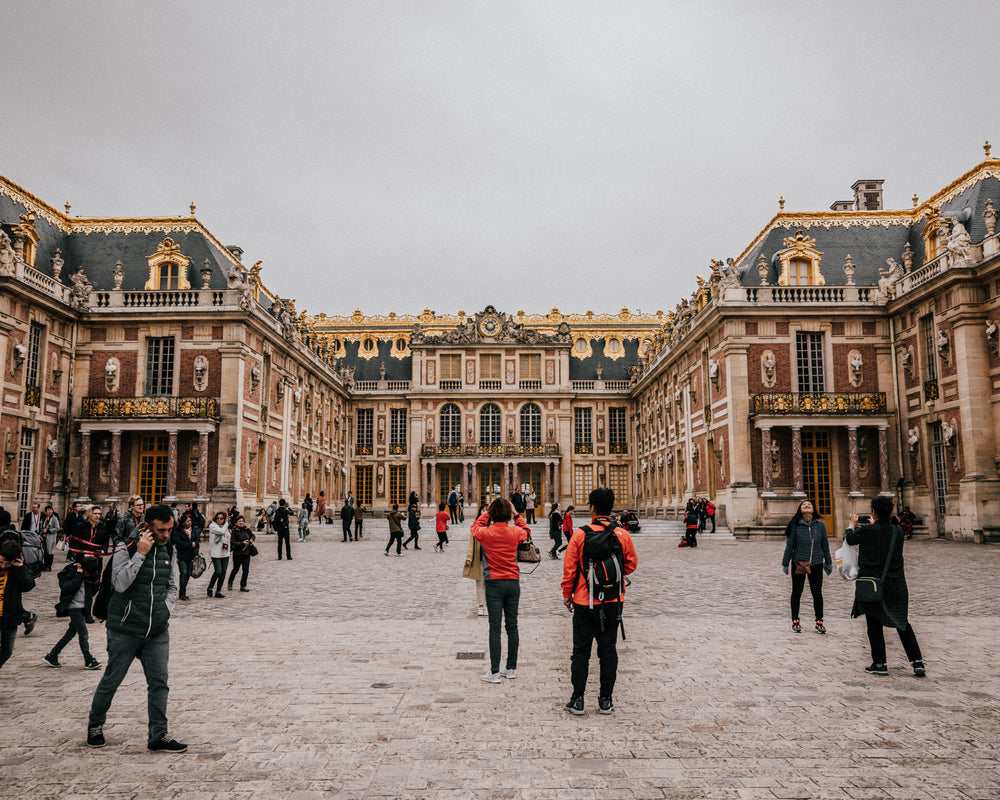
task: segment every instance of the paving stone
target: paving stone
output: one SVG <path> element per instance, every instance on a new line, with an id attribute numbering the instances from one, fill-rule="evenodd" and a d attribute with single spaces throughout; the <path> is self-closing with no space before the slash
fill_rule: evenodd
<path id="1" fill-rule="evenodd" d="M 895 635 L 887 631 L 890 675 L 882 679 L 862 672 L 869 660 L 863 620 L 849 620 L 853 586 L 835 577 L 824 578 L 826 636 L 790 631 L 789 580 L 779 569 L 783 542 L 704 538 L 696 551 L 675 547 L 676 523 L 647 521 L 635 539 L 641 563 L 628 594 L 614 716 L 596 714 L 596 656 L 583 718 L 569 715 L 561 708 L 569 696 L 570 617 L 560 604 L 561 563 L 547 559 L 521 581 L 519 678 L 492 686 L 479 680 L 489 661 L 457 659 L 458 653 L 487 653 L 487 619 L 476 616 L 474 584 L 460 577 L 466 535 L 455 530 L 446 553 L 406 551 L 403 558 L 383 558 L 384 538 L 342 543 L 332 528 L 320 527 L 306 544 L 294 543 L 294 562 L 275 561 L 273 537 L 261 536 L 249 579 L 252 592 L 205 598 L 205 577 L 191 583 L 191 602 L 179 603 L 171 623 L 170 733 L 191 747 L 183 756 L 146 752 L 145 683 L 137 664 L 118 692 L 105 729 L 110 746 L 96 752 L 84 746 L 87 709 L 100 673 L 84 671 L 78 650 L 66 649 L 60 671 L 46 667 L 40 659 L 66 628 L 51 609 L 56 597 L 55 573 L 45 573 L 25 601 L 41 617 L 32 636 L 19 636 L 13 658 L 4 666 L 0 745 L 5 798 L 137 797 L 242 798 L 501 798 L 505 800 L 703 798 L 977 798 L 1000 799 L 1000 547 L 931 540 L 905 544 L 912 620 L 928 665 L 928 678 L 914 679 Z M 90 626 L 92 650 L 104 654 L 104 628 Z M 802 609 L 807 621 L 812 609 L 807 590 Z"/>

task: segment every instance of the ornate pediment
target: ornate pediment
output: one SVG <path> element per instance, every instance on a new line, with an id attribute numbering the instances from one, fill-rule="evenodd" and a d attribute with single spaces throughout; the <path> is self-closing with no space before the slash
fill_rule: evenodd
<path id="1" fill-rule="evenodd" d="M 497 343 L 504 344 L 571 344 L 570 327 L 566 322 L 560 322 L 553 332 L 525 326 L 510 315 L 497 310 L 490 304 L 484 310 L 469 317 L 464 317 L 458 325 L 441 333 L 427 334 L 420 323 L 413 325 L 410 336 L 410 345 L 481 344 Z"/>

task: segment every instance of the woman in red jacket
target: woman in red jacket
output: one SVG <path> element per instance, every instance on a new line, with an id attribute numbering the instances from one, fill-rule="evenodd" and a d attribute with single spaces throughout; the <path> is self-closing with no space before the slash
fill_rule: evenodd
<path id="1" fill-rule="evenodd" d="M 498 497 L 472 525 L 472 534 L 482 547 L 482 567 L 489 624 L 490 671 L 482 676 L 483 682 L 500 683 L 503 677 L 515 679 L 519 639 L 517 625 L 518 604 L 520 595 L 519 570 L 516 558 L 518 545 L 530 538 L 530 529 L 521 517 L 515 513 L 510 501 Z M 500 629 L 502 616 L 505 622 L 508 644 L 508 650 L 505 668 L 500 671 L 501 639 Z"/>

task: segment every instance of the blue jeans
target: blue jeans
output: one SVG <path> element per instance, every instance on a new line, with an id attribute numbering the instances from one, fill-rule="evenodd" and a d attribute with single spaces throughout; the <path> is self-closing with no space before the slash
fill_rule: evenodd
<path id="1" fill-rule="evenodd" d="M 188 583 L 190 579 L 192 570 L 192 561 L 179 559 L 177 560 L 179 576 L 179 597 L 186 597 Z"/>
<path id="2" fill-rule="evenodd" d="M 89 635 L 84 615 L 84 608 L 69 608 L 68 612 L 69 616 L 69 627 L 65 634 L 51 650 L 52 655 L 57 656 L 72 640 L 75 636 L 79 636 L 79 645 L 86 664 L 94 660 L 89 649 Z"/>
<path id="3" fill-rule="evenodd" d="M 212 560 L 214 571 L 213 575 L 208 584 L 208 592 L 211 593 L 215 584 L 215 592 L 221 592 L 229 563 L 229 556 L 222 558 L 213 557 Z"/>
<path id="4" fill-rule="evenodd" d="M 150 637 L 125 634 L 107 630 L 107 646 L 108 660 L 103 676 L 96 689 L 89 714 L 88 727 L 103 725 L 115 694 L 134 660 L 138 658 L 142 664 L 147 684 L 148 728 L 148 741 L 153 742 L 168 734 L 166 711 L 168 692 L 169 631 Z"/>
<path id="5" fill-rule="evenodd" d="M 489 621 L 489 642 L 491 666 L 491 672 L 496 673 L 500 668 L 501 646 L 501 615 L 505 624 L 508 643 L 508 650 L 505 669 L 516 669 L 519 641 L 517 622 L 520 587 L 519 581 L 510 579 L 485 580 L 485 592 Z"/>

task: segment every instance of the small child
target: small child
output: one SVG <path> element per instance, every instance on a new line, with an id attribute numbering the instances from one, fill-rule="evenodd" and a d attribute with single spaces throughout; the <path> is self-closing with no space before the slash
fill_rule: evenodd
<path id="1" fill-rule="evenodd" d="M 58 657 L 64 647 L 70 643 L 74 637 L 78 637 L 85 668 L 89 670 L 98 670 L 102 665 L 90 653 L 88 631 L 84 616 L 84 610 L 91 598 L 92 586 L 100 581 L 101 564 L 96 557 L 87 555 L 80 562 L 67 565 L 57 576 L 60 589 L 60 601 L 56 605 L 56 617 L 69 617 L 69 628 L 55 646 L 42 659 L 49 667 L 61 667 Z"/>
<path id="2" fill-rule="evenodd" d="M 443 552 L 444 546 L 449 543 L 447 532 L 450 516 L 449 512 L 445 510 L 446 506 L 446 502 L 439 502 L 439 512 L 435 515 L 436 531 L 439 539 L 438 543 L 434 546 L 434 550 L 438 552 Z"/>

